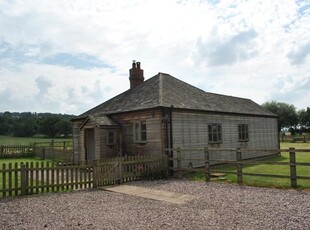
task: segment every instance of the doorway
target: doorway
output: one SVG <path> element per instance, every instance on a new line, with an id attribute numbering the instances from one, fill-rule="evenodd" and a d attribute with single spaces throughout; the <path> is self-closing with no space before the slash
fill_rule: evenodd
<path id="1" fill-rule="evenodd" d="M 85 158 L 86 162 L 90 162 L 95 160 L 95 138 L 94 129 L 85 129 L 84 136 L 85 134 Z"/>

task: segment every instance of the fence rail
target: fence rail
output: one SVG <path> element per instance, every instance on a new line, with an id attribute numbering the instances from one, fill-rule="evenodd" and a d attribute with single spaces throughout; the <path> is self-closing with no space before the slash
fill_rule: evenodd
<path id="1" fill-rule="evenodd" d="M 1 197 L 36 194 L 47 192 L 52 192 L 90 188 L 95 188 L 101 186 L 123 183 L 144 178 L 163 177 L 167 175 L 167 168 L 166 166 L 167 158 L 163 156 L 130 156 L 128 157 L 124 157 L 114 158 L 88 165 L 59 165 L 55 163 L 46 162 L 16 163 L 3 163 L 0 167 L 0 197 Z"/>
<path id="2" fill-rule="evenodd" d="M 13 158 L 34 157 L 38 157 L 42 159 L 42 160 L 47 159 L 53 160 L 59 162 L 70 163 L 74 162 L 72 146 L 72 141 L 56 141 L 52 140 L 51 142 L 35 142 L 31 144 L 27 145 L 0 145 L 0 158 Z"/>
<path id="3" fill-rule="evenodd" d="M 310 149 L 297 149 L 293 148 L 285 149 L 244 149 L 236 148 L 238 149 L 204 148 L 187 149 L 179 148 L 164 150 L 177 153 L 168 160 L 172 161 L 176 163 L 172 169 L 176 172 L 179 177 L 182 177 L 182 172 L 199 171 L 205 172 L 205 178 L 206 182 L 210 182 L 211 178 L 211 173 L 222 173 L 233 174 L 237 175 L 237 182 L 241 184 L 243 181 L 243 176 L 258 176 L 262 177 L 285 178 L 290 179 L 290 183 L 292 188 L 296 188 L 298 179 L 310 180 L 310 176 L 297 175 L 297 167 L 302 166 L 310 167 L 310 162 L 296 162 L 296 152 L 305 153 L 310 153 Z M 249 173 L 243 172 L 244 165 L 260 165 L 258 164 L 277 165 L 283 165 L 289 167 L 289 175 L 274 174 L 262 173 Z M 266 152 L 273 154 L 278 154 L 284 152 L 289 152 L 289 162 L 277 162 L 259 159 L 243 159 L 242 154 L 255 151 Z M 210 155 L 210 151 L 231 151 L 234 150 L 235 154 L 235 160 L 219 159 L 212 159 Z M 182 166 L 182 162 L 183 160 L 199 161 L 204 163 L 204 167 L 199 169 L 195 169 L 188 167 L 187 168 Z M 236 166 L 236 171 L 234 172 L 230 171 L 213 169 L 211 166 L 213 164 L 231 164 Z M 201 157 L 196 157 L 186 156 L 182 156 L 182 152 L 186 152 L 187 151 L 202 151 Z"/>

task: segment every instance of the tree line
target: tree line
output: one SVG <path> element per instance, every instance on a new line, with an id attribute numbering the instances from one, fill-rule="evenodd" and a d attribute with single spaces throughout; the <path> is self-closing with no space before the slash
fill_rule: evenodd
<path id="1" fill-rule="evenodd" d="M 262 106 L 277 115 L 278 115 L 278 124 L 279 132 L 282 131 L 289 131 L 293 134 L 295 134 L 310 133 L 310 107 L 305 108 L 307 109 L 302 109 L 297 111 L 296 107 L 293 105 L 281 102 L 272 101 L 270 102 L 265 102 Z"/>
<path id="2" fill-rule="evenodd" d="M 30 137 L 36 135 L 42 135 L 53 138 L 56 137 L 67 137 L 72 135 L 72 126 L 71 119 L 75 117 L 74 115 L 63 114 L 41 113 L 21 112 L 23 113 L 13 112 L 7 112 L 1 113 L 0 111 L 0 135 L 4 135 L 22 137 Z M 310 133 L 310 106 L 305 109 L 297 110 L 295 106 L 293 105 L 281 102 L 272 101 L 270 102 L 266 102 L 261 106 L 278 115 L 278 124 L 279 132 L 284 131 L 289 131 L 293 134 Z"/>
<path id="3" fill-rule="evenodd" d="M 74 115 L 60 114 L 45 113 L 41 113 L 21 112 L 23 113 L 15 112 L 5 112 L 0 114 L 0 135 L 14 136 L 19 137 L 31 137 L 35 135 L 50 137 L 52 138 L 57 137 L 67 137 L 72 135 L 72 124 L 70 120 L 75 117 Z"/>

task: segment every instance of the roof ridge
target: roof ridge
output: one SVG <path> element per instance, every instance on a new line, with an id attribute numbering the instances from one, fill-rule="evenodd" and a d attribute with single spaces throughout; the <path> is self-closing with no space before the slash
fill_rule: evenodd
<path id="1" fill-rule="evenodd" d="M 163 104 L 163 85 L 162 81 L 163 81 L 162 77 L 162 73 L 159 72 L 158 74 L 159 78 L 159 106 L 162 106 Z"/>

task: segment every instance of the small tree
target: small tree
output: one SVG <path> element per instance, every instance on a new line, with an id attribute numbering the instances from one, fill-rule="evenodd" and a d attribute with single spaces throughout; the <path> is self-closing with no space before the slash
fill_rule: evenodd
<path id="1" fill-rule="evenodd" d="M 310 132 L 310 107 L 307 107 L 307 110 L 303 109 L 299 111 L 299 124 L 302 130 L 302 131 L 306 132 Z"/>
<path id="2" fill-rule="evenodd" d="M 298 125 L 298 116 L 295 107 L 296 106 L 280 102 L 273 101 L 269 102 L 265 102 L 262 106 L 277 115 L 278 115 L 278 124 L 279 133 L 283 128 L 287 128 L 294 133 L 295 132 Z"/>

